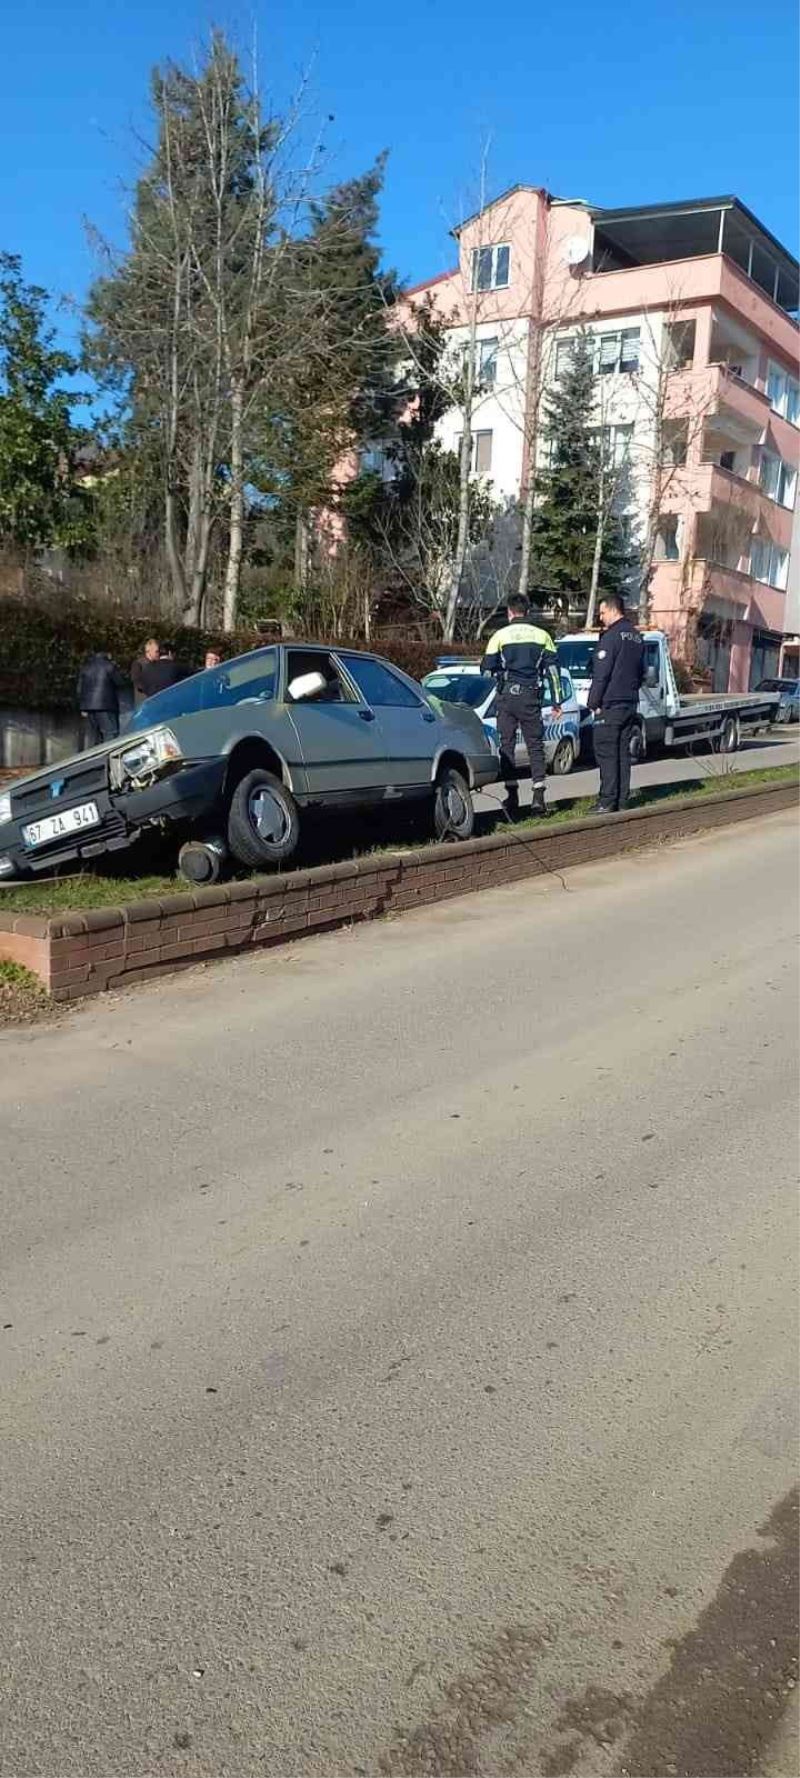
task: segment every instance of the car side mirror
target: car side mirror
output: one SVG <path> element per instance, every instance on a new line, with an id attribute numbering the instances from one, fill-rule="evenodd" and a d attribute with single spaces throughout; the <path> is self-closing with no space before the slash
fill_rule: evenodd
<path id="1" fill-rule="evenodd" d="M 295 677 L 288 686 L 288 696 L 291 702 L 307 701 L 316 697 L 326 690 L 327 683 L 322 673 L 318 671 L 313 671 Z"/>
<path id="2" fill-rule="evenodd" d="M 649 666 L 646 671 L 645 678 L 645 686 L 649 689 L 658 689 L 659 683 L 659 674 L 658 669 L 654 666 Z"/>

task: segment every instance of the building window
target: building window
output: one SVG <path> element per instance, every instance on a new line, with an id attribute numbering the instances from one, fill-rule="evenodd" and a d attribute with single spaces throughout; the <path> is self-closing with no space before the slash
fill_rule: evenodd
<path id="1" fill-rule="evenodd" d="M 786 590 L 789 558 L 788 552 L 765 538 L 754 538 L 751 546 L 750 571 L 753 578 L 778 590 Z"/>
<path id="2" fill-rule="evenodd" d="M 759 485 L 768 496 L 781 505 L 790 509 L 794 507 L 797 477 L 795 469 L 773 453 L 762 451 L 759 473 Z"/>
<path id="3" fill-rule="evenodd" d="M 360 454 L 360 473 L 365 474 L 373 474 L 386 480 L 391 473 L 393 467 L 385 449 L 381 446 L 370 446 L 363 449 Z"/>
<path id="4" fill-rule="evenodd" d="M 663 513 L 659 517 L 656 531 L 655 546 L 655 559 L 661 561 L 680 561 L 680 523 L 679 514 Z"/>
<path id="5" fill-rule="evenodd" d="M 591 335 L 588 340 L 592 351 L 594 373 L 599 375 L 630 374 L 638 371 L 640 359 L 640 328 L 631 328 L 613 332 Z M 555 351 L 555 376 L 558 380 L 567 369 L 578 342 L 577 336 L 557 341 Z"/>
<path id="6" fill-rule="evenodd" d="M 492 441 L 493 435 L 491 430 L 482 430 L 473 434 L 473 467 L 478 474 L 488 473 L 491 469 L 492 459 Z"/>
<path id="7" fill-rule="evenodd" d="M 768 364 L 767 385 L 767 393 L 771 406 L 784 417 L 797 426 L 800 421 L 800 383 L 772 361 Z"/>
<path id="8" fill-rule="evenodd" d="M 664 467 L 681 467 L 686 464 L 688 445 L 688 420 L 684 419 L 665 420 L 663 427 L 661 460 Z"/>
<path id="9" fill-rule="evenodd" d="M 560 380 L 570 367 L 577 342 L 575 336 L 557 341 L 555 349 L 554 375 L 556 380 Z"/>
<path id="10" fill-rule="evenodd" d="M 486 474 L 490 472 L 492 460 L 492 446 L 493 434 L 492 430 L 481 430 L 471 433 L 471 452 L 470 463 L 471 471 L 478 474 Z M 456 454 L 460 457 L 463 434 L 458 436 L 455 443 Z"/>
<path id="11" fill-rule="evenodd" d="M 638 370 L 640 350 L 640 328 L 630 328 L 612 333 L 604 333 L 599 336 L 596 344 L 595 369 L 597 374 L 604 375 L 616 373 L 630 374 Z"/>
<path id="12" fill-rule="evenodd" d="M 736 454 L 735 450 L 725 450 L 720 453 L 719 460 L 719 467 L 731 473 L 735 473 L 736 463 Z"/>
<path id="13" fill-rule="evenodd" d="M 592 435 L 601 447 L 606 465 L 619 469 L 630 462 L 634 428 L 632 422 L 627 424 L 609 425 L 592 429 Z"/>
<path id="14" fill-rule="evenodd" d="M 508 244 L 474 248 L 472 254 L 472 291 L 483 292 L 507 288 L 510 281 L 510 248 Z"/>
<path id="15" fill-rule="evenodd" d="M 475 383 L 484 388 L 494 387 L 497 375 L 497 351 L 499 342 L 497 337 L 476 340 L 475 346 Z M 469 343 L 464 348 L 464 361 L 465 377 L 469 359 Z"/>
<path id="16" fill-rule="evenodd" d="M 691 367 L 693 363 L 695 350 L 696 326 L 695 319 L 666 324 L 664 332 L 665 336 L 665 365 L 668 370 L 679 371 Z"/>

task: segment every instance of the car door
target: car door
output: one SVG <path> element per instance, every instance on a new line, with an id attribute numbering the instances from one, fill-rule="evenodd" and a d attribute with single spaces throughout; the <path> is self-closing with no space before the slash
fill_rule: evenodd
<path id="1" fill-rule="evenodd" d="M 354 684 L 341 671 L 331 651 L 288 648 L 285 653 L 284 708 L 297 736 L 310 797 L 333 801 L 370 800 L 382 796 L 387 782 L 386 750 L 380 720 Z M 292 685 L 311 673 L 320 673 L 326 682 L 326 690 L 309 699 L 292 697 Z"/>
<path id="2" fill-rule="evenodd" d="M 379 721 L 386 755 L 387 784 L 396 790 L 412 792 L 431 784 L 433 761 L 440 738 L 440 721 L 424 698 L 404 677 L 376 657 L 342 652 L 340 657 L 346 671 Z"/>

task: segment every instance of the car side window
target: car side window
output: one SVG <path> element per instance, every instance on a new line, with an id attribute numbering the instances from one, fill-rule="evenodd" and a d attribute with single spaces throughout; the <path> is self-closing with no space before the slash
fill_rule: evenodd
<path id="1" fill-rule="evenodd" d="M 644 665 L 645 679 L 649 676 L 651 669 L 655 670 L 657 684 L 660 683 L 660 655 L 658 642 L 646 642 L 644 646 Z"/>
<path id="2" fill-rule="evenodd" d="M 574 693 L 571 679 L 566 670 L 561 669 L 559 674 L 561 691 L 561 699 L 565 702 L 572 699 Z"/>
<path id="3" fill-rule="evenodd" d="M 246 702 L 266 702 L 275 698 L 277 683 L 277 654 L 273 651 L 259 651 L 250 656 L 242 657 L 216 669 L 209 677 L 204 704 L 209 709 L 234 706 Z"/>
<path id="4" fill-rule="evenodd" d="M 548 665 L 542 669 L 541 680 L 542 706 L 548 708 L 560 700 L 560 685 L 554 668 Z"/>
<path id="5" fill-rule="evenodd" d="M 292 704 L 296 702 L 315 705 L 337 703 L 353 703 L 351 690 L 344 682 L 334 659 L 328 651 L 307 649 L 290 649 L 287 654 L 286 671 L 287 701 Z M 299 700 L 292 696 L 291 689 L 295 682 L 313 674 L 320 675 L 325 684 L 310 696 L 305 696 Z"/>
<path id="6" fill-rule="evenodd" d="M 423 700 L 401 679 L 379 661 L 364 656 L 343 654 L 342 658 L 348 672 L 357 685 L 366 703 L 375 708 L 423 708 Z"/>

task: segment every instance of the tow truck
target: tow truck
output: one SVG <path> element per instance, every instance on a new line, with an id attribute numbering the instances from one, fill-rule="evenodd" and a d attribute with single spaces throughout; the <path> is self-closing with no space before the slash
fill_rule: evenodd
<path id="1" fill-rule="evenodd" d="M 635 762 L 659 748 L 676 749 L 707 745 L 724 754 L 736 752 L 743 737 L 768 731 L 779 718 L 780 692 L 679 694 L 667 636 L 661 631 L 653 629 L 642 632 L 645 654 L 644 682 L 640 691 L 637 728 L 632 739 L 631 754 Z M 560 638 L 557 645 L 559 664 L 570 673 L 580 707 L 585 709 L 592 676 L 592 663 L 600 631 L 579 631 Z M 588 720 L 580 726 L 583 739 L 590 725 Z"/>

